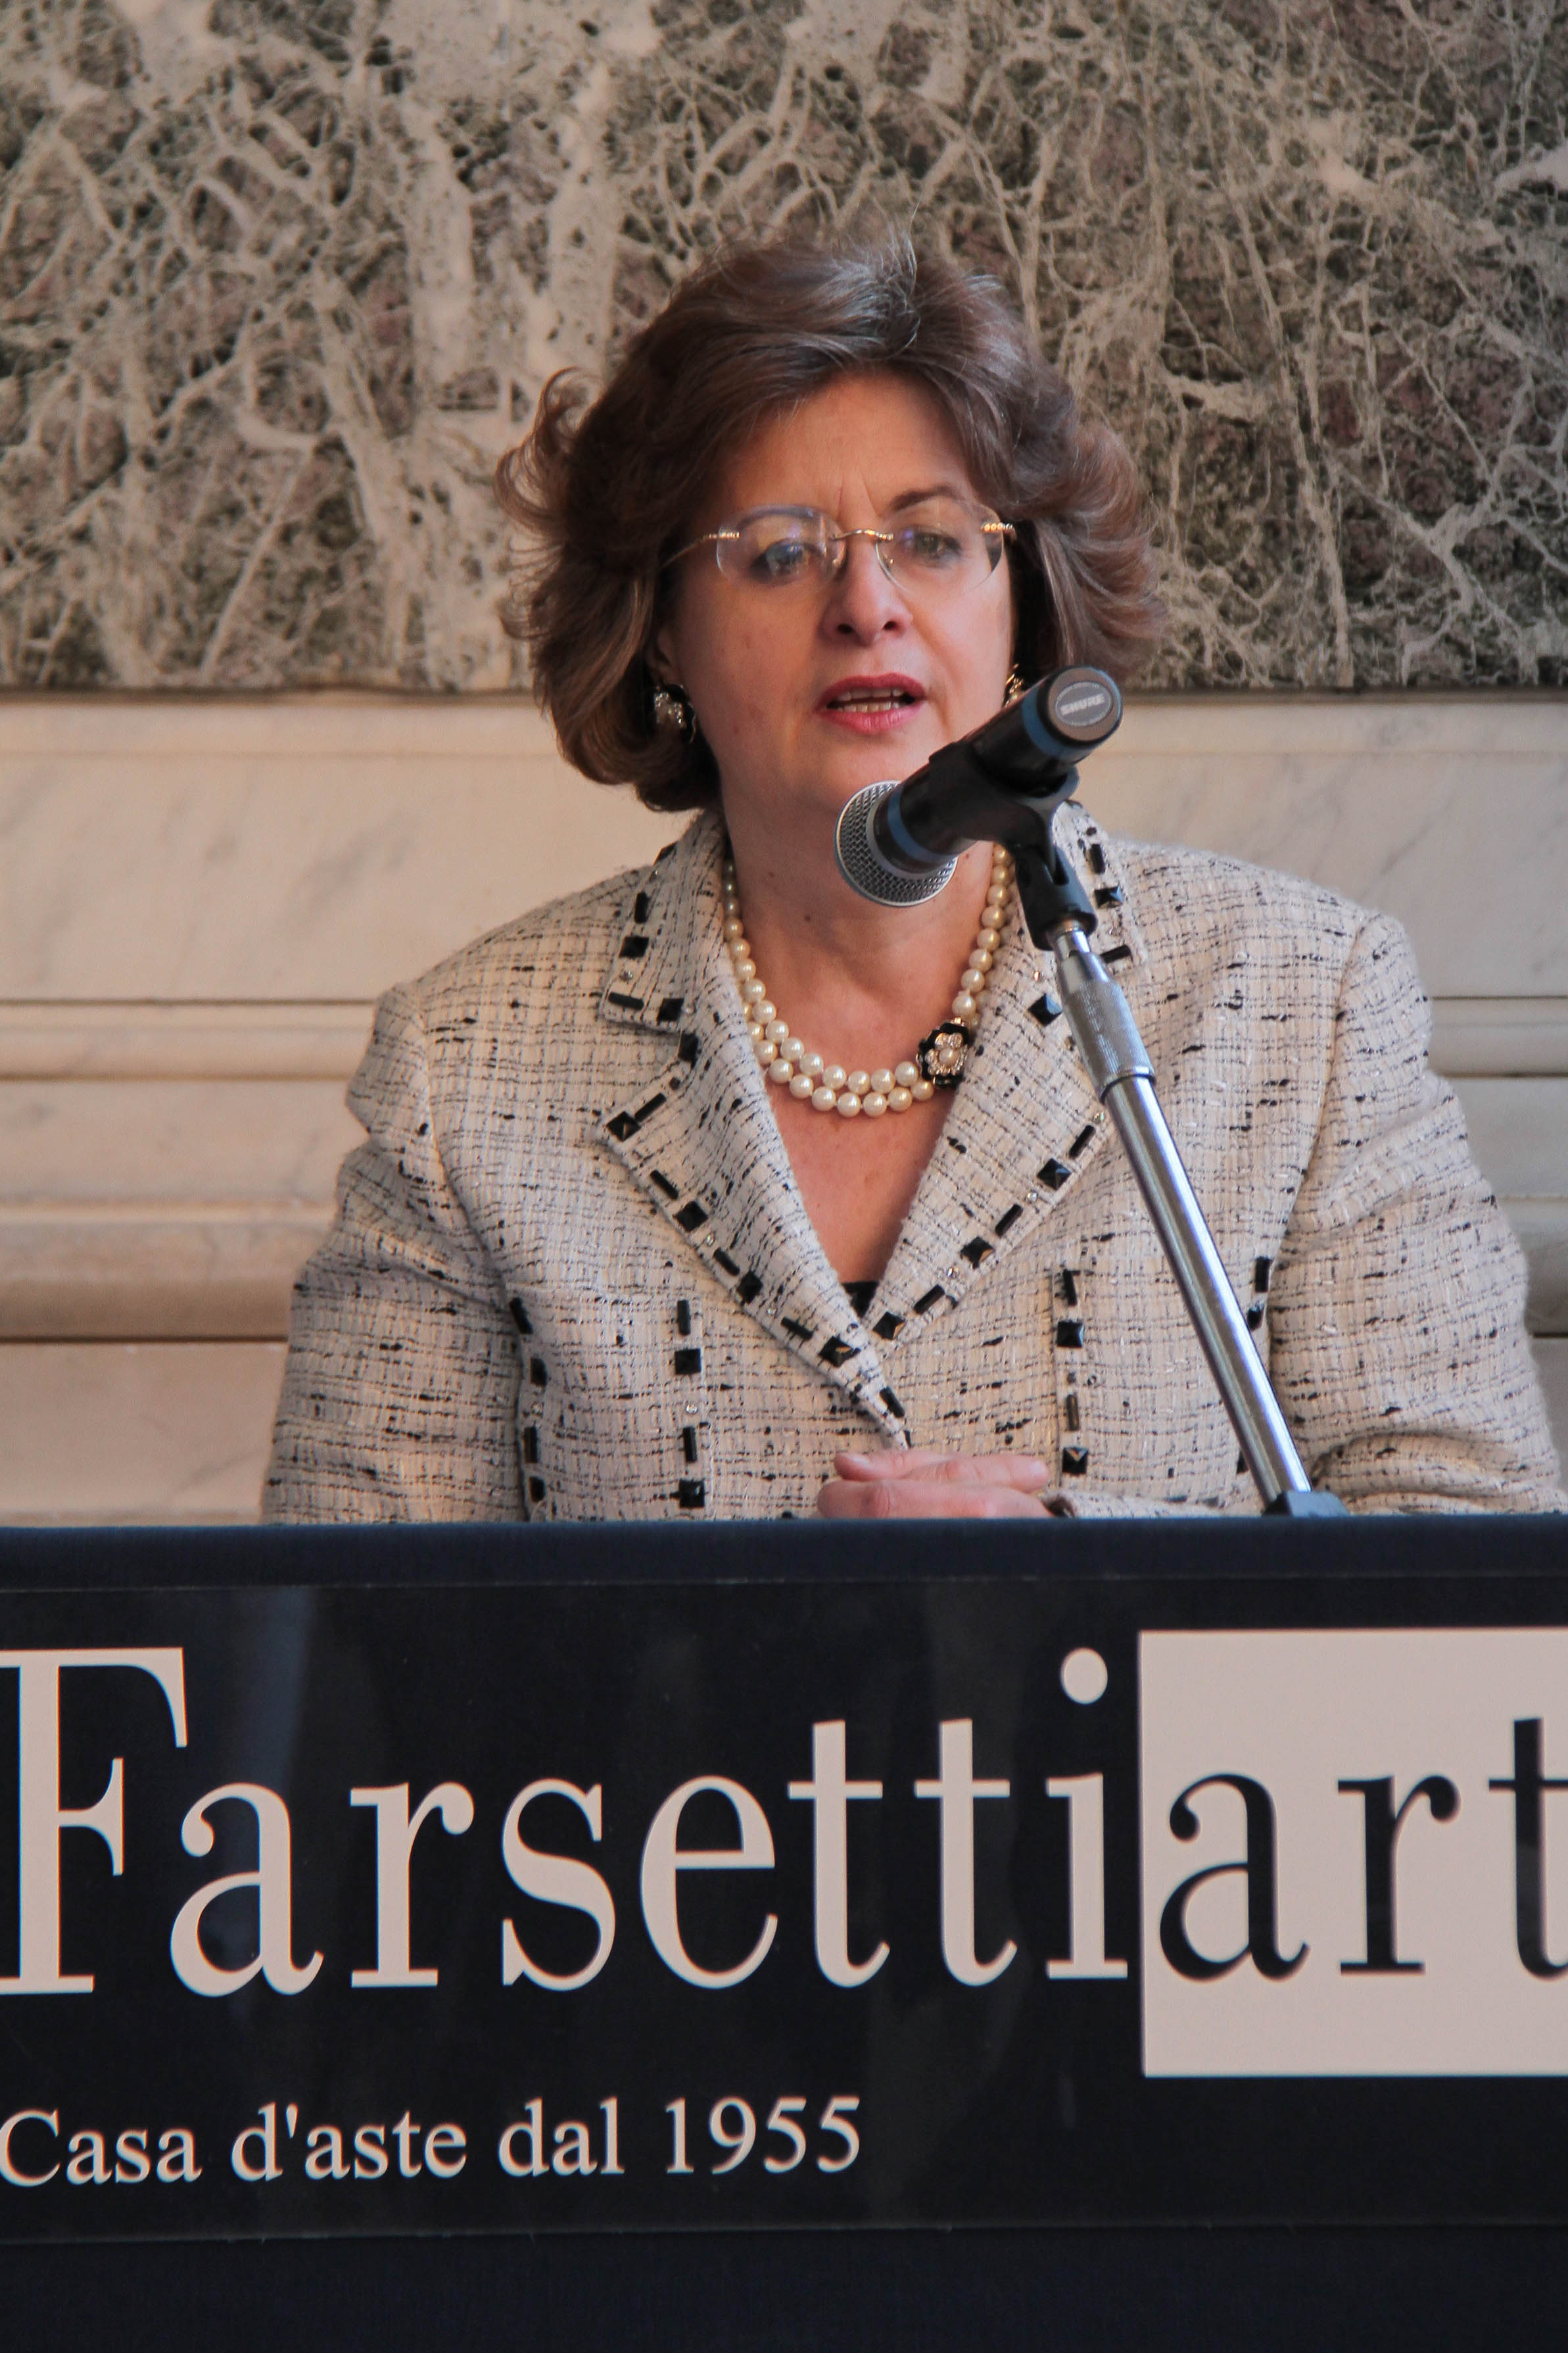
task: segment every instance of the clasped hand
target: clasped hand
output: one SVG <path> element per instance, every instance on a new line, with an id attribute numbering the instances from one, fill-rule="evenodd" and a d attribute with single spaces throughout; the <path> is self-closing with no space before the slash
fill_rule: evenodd
<path id="1" fill-rule="evenodd" d="M 973 1454 L 946 1452 L 936 1449 L 893 1449 L 872 1455 L 840 1451 L 834 1459 L 835 1476 L 820 1489 L 815 1508 L 822 1516 L 862 1519 L 1062 1515 L 1061 1498 L 1048 1493 L 1051 1472 L 1041 1459 L 1004 1453 Z"/>

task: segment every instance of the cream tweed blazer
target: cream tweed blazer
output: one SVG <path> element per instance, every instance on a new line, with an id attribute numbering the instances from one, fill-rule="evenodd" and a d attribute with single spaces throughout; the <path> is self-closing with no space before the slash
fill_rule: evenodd
<path id="1" fill-rule="evenodd" d="M 526 915 L 384 998 L 349 1100 L 368 1137 L 343 1165 L 338 1221 L 300 1280 L 264 1510 L 282 1520 L 742 1517 L 806 1513 L 837 1448 L 1011 1449 L 1045 1457 L 1075 1514 L 1256 1510 L 1256 1495 L 1134 1185 L 1016 913 L 996 963 L 976 1050 L 873 1302 L 858 1317 L 805 1214 L 721 941 L 719 819 L 706 813 L 653 865 Z M 1207 855 L 1113 839 L 1073 808 L 1058 833 L 1101 913 L 1096 944 L 1126 989 L 1156 1069 L 1163 1103 L 1312 1478 L 1363 1510 L 1561 1508 L 1550 1440 L 1523 1330 L 1521 1255 L 1470 1157 L 1454 1095 L 1426 1066 L 1426 1004 L 1400 928 L 1314 886 Z"/>

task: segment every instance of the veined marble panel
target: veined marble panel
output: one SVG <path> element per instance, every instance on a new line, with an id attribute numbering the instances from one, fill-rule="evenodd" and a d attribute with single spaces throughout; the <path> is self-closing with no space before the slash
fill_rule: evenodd
<path id="1" fill-rule="evenodd" d="M 1542 0 L 597 0 L 590 12 L 522 0 L 7 0 L 0 27 L 0 678 L 18 686 L 260 688 L 327 681 L 473 689 L 515 675 L 495 617 L 501 542 L 487 477 L 557 365 L 597 373 L 687 265 L 730 231 L 880 210 L 1003 278 L 1074 384 L 1126 437 L 1151 487 L 1174 624 L 1159 683 L 1309 686 L 1562 683 L 1568 672 L 1568 13 Z"/>

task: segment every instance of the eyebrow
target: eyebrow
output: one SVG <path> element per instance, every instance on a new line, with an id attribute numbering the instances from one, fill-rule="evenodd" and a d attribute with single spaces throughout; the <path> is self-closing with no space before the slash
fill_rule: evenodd
<path id="1" fill-rule="evenodd" d="M 806 519 L 826 512 L 811 506 L 785 501 L 751 507 L 728 519 L 712 532 L 691 543 L 695 546 L 721 533 L 736 531 L 756 518 L 768 514 L 780 514 Z M 945 481 L 931 486 L 907 491 L 880 511 L 885 515 L 894 515 L 938 497 L 948 497 L 967 504 L 972 501 L 973 492 Z"/>
<path id="2" fill-rule="evenodd" d="M 885 512 L 890 513 L 898 512 L 931 499 L 943 496 L 963 500 L 972 495 L 947 482 L 942 482 L 930 487 L 907 491 L 892 501 Z"/>

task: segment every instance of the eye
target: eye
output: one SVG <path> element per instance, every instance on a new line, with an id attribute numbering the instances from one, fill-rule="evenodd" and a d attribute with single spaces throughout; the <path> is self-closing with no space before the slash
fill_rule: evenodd
<path id="1" fill-rule="evenodd" d="M 796 536 L 782 536 L 752 550 L 747 569 L 749 576 L 769 586 L 787 583 L 801 578 L 811 566 L 813 552 L 807 542 Z"/>
<path id="2" fill-rule="evenodd" d="M 932 522 L 923 522 L 907 527 L 897 535 L 895 553 L 896 558 L 922 569 L 942 569 L 960 564 L 965 559 L 966 548 L 963 535 Z"/>
<path id="3" fill-rule="evenodd" d="M 720 539 L 720 566 L 736 579 L 763 588 L 784 586 L 809 580 L 821 566 L 826 554 L 826 519 L 806 511 L 782 509 L 757 512 L 741 521 L 731 536 Z"/>

